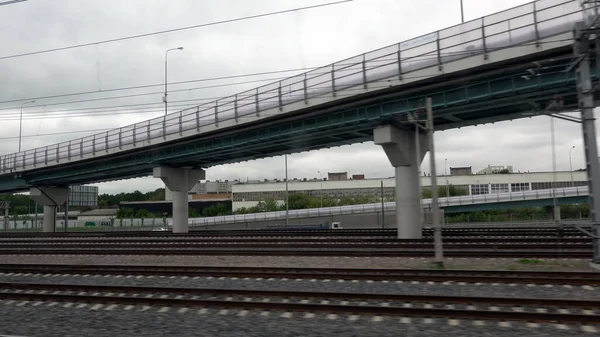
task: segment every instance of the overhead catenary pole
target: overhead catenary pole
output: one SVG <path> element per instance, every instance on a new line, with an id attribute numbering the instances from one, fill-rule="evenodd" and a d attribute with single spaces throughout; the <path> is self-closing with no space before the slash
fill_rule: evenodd
<path id="1" fill-rule="evenodd" d="M 556 206 L 557 208 L 556 189 L 557 180 L 556 175 L 556 157 L 555 140 L 555 136 L 554 117 L 550 116 L 551 120 L 550 119 L 551 135 L 551 141 L 552 163 L 553 178 L 551 183 L 552 189 L 553 206 L 552 213 L 553 217 L 552 218 L 554 224 L 557 225 L 559 224 L 559 219 L 557 219 L 557 213 Z"/>
<path id="2" fill-rule="evenodd" d="M 460 4 L 461 18 L 461 23 L 464 23 L 464 15 L 463 4 L 463 0 L 460 0 Z"/>
<path id="3" fill-rule="evenodd" d="M 322 174 L 319 169 L 318 173 L 320 176 L 320 207 L 323 208 L 323 179 Z"/>
<path id="4" fill-rule="evenodd" d="M 427 140 L 429 144 L 429 160 L 431 164 L 431 204 L 433 213 L 432 218 L 433 224 L 433 236 L 435 248 L 435 264 L 440 268 L 444 268 L 444 253 L 442 245 L 442 226 L 440 220 L 440 207 L 438 197 L 437 175 L 435 167 L 435 148 L 433 140 L 434 125 L 433 124 L 433 110 L 431 102 L 431 97 L 427 97 Z"/>
<path id="5" fill-rule="evenodd" d="M 384 184 L 382 179 L 381 184 L 381 209 L 382 217 L 381 228 L 385 228 L 385 216 L 384 197 Z"/>
<path id="6" fill-rule="evenodd" d="M 422 228 L 424 224 L 423 194 L 422 190 L 421 177 L 421 173 L 420 169 L 421 163 L 422 158 L 421 157 L 420 147 L 419 126 L 418 122 L 415 122 L 415 149 L 418 180 L 418 185 L 419 187 L 418 192 L 419 198 L 420 220 L 420 224 Z"/>
<path id="7" fill-rule="evenodd" d="M 440 268 L 444 268 L 444 261 L 443 252 L 441 231 L 440 212 L 438 196 L 438 190 L 435 158 L 434 135 L 434 127 L 432 107 L 432 100 L 429 96 L 426 101 L 427 117 L 427 127 L 428 143 L 430 151 L 431 181 L 432 196 L 431 200 L 432 206 L 432 224 L 434 231 L 435 261 L 436 266 Z"/>
<path id="8" fill-rule="evenodd" d="M 592 225 L 593 245 L 593 257 L 592 262 L 596 265 L 600 265 L 600 164 L 598 158 L 598 149 L 596 137 L 594 110 L 595 106 L 594 101 L 594 94 L 590 66 L 591 53 L 596 51 L 590 48 L 592 43 L 598 44 L 599 29 L 593 28 L 598 18 L 598 7 L 594 6 L 592 15 L 586 15 L 586 19 L 592 19 L 588 22 L 578 22 L 575 27 L 574 32 L 575 37 L 574 48 L 574 56 L 576 60 L 576 74 L 578 99 L 581 112 L 581 118 L 586 166 L 586 172 L 588 180 L 590 214 Z M 583 6 L 587 2 L 594 4 L 593 1 L 582 1 Z M 589 40 L 593 36 L 597 38 Z"/>
<path id="9" fill-rule="evenodd" d="M 287 153 L 285 156 L 285 182 L 286 180 L 285 187 L 285 195 L 286 215 L 286 220 L 285 222 L 286 226 L 289 225 L 289 197 L 288 170 Z"/>

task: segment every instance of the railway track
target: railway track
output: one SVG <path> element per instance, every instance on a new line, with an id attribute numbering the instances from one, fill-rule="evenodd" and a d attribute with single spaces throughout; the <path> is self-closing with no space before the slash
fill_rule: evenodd
<path id="1" fill-rule="evenodd" d="M 115 248 L 111 249 L 101 248 L 61 248 L 57 247 L 49 248 L 4 248 L 0 247 L 0 255 L 205 255 L 270 256 L 347 256 L 370 257 L 430 257 L 434 255 L 434 250 L 430 248 L 417 250 L 381 249 L 361 249 L 354 247 L 343 249 L 335 249 L 325 248 L 317 249 L 311 248 L 290 250 L 286 248 L 274 249 L 254 249 L 238 248 L 234 249 L 204 248 Z M 445 249 L 444 255 L 448 257 L 493 257 L 516 258 L 592 258 L 592 249 L 571 250 L 546 247 L 546 250 L 534 250 L 530 249 L 516 250 L 500 249 L 496 250 L 490 249 L 471 249 L 467 250 Z"/>
<path id="2" fill-rule="evenodd" d="M 434 270 L 412 269 L 390 269 L 300 268 L 248 267 L 206 267 L 184 266 L 98 265 L 89 266 L 81 265 L 40 264 L 1 264 L 0 273 L 10 276 L 19 276 L 31 274 L 108 275 L 128 275 L 198 277 L 261 278 L 314 279 L 391 281 L 448 282 L 483 283 L 556 284 L 585 285 L 600 286 L 600 273 L 592 272 L 563 272 L 527 271 L 469 270 Z"/>
<path id="3" fill-rule="evenodd" d="M 149 237 L 121 238 L 117 237 L 113 238 L 103 238 L 93 237 L 91 238 L 44 238 L 22 239 L 0 239 L 0 245 L 25 244 L 46 244 L 81 243 L 110 244 L 123 242 L 136 244 L 141 243 L 163 244 L 174 243 L 217 243 L 221 244 L 232 243 L 287 243 L 295 244 L 334 243 L 350 243 L 357 244 L 376 243 L 381 244 L 385 243 L 404 244 L 424 244 L 433 242 L 431 238 L 415 239 L 402 239 L 385 237 L 381 238 L 364 237 L 362 238 L 296 238 L 292 237 L 276 238 L 226 238 L 166 237 Z M 510 243 L 514 244 L 519 243 L 570 244 L 592 244 L 592 239 L 588 237 L 475 237 L 451 237 L 443 239 L 445 244 L 464 243 Z"/>
<path id="4" fill-rule="evenodd" d="M 64 302 L 93 304 L 97 305 L 160 306 L 194 308 L 218 308 L 248 310 L 275 310 L 299 312 L 323 312 L 335 314 L 417 317 L 436 317 L 487 320 L 600 324 L 600 316 L 597 312 L 600 308 L 600 301 L 529 298 L 512 298 L 441 296 L 402 294 L 323 292 L 273 291 L 230 289 L 210 289 L 114 286 L 26 283 L 0 283 L 0 298 L 9 304 L 15 301 L 40 302 Z"/>
<path id="5" fill-rule="evenodd" d="M 397 232 L 395 229 L 359 229 L 337 230 L 226 230 L 192 230 L 188 233 L 179 234 L 151 231 L 130 231 L 122 230 L 112 231 L 43 233 L 39 232 L 4 232 L 0 234 L 1 238 L 51 237 L 55 238 L 62 237 L 137 237 L 141 236 L 152 237 L 197 237 L 201 236 L 210 237 L 225 237 L 229 236 L 244 237 L 273 237 L 332 236 L 347 237 L 360 236 L 395 237 Z M 580 232 L 572 228 L 548 227 L 514 228 L 485 228 L 470 227 L 466 228 L 443 228 L 443 235 L 447 237 L 456 236 L 571 236 L 581 236 Z M 422 234 L 427 237 L 433 236 L 433 230 L 424 229 Z"/>
<path id="6" fill-rule="evenodd" d="M 262 249 L 311 249 L 315 248 L 330 249 L 430 249 L 434 247 L 433 242 L 425 243 L 357 243 L 335 242 L 295 243 L 286 242 L 276 243 L 225 243 L 203 242 L 148 243 L 126 242 L 103 243 L 38 243 L 8 244 L 0 243 L 0 250 L 21 249 L 44 249 L 48 248 L 65 249 L 108 249 L 113 250 L 130 248 L 135 249 L 205 249 L 209 248 Z M 546 249 L 565 250 L 592 249 L 592 243 L 550 243 L 538 244 L 498 242 L 488 243 L 444 243 L 444 249 L 471 250 L 475 249 L 486 250 L 542 250 Z"/>

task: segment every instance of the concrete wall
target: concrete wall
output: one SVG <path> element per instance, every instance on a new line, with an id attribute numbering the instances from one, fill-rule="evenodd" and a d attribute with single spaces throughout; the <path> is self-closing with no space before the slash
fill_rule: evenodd
<path id="1" fill-rule="evenodd" d="M 381 212 L 366 213 L 358 214 L 336 215 L 310 217 L 292 218 L 289 219 L 289 225 L 314 224 L 324 224 L 327 222 L 341 222 L 344 228 L 395 228 L 396 224 L 395 211 L 385 213 L 383 224 Z M 259 221 L 255 221 L 210 225 L 204 225 L 198 226 L 190 225 L 190 229 L 217 229 L 222 230 L 245 229 L 263 229 L 269 226 L 280 226 L 285 225 L 285 219 L 277 219 L 279 220 Z M 425 220 L 427 225 L 431 225 L 431 213 L 425 213 Z M 444 222 L 443 210 L 441 210 L 441 215 L 440 219 Z"/>

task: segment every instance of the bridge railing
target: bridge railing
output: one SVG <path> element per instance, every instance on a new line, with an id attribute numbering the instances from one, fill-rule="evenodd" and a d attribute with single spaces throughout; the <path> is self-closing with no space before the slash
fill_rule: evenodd
<path id="1" fill-rule="evenodd" d="M 456 196 L 447 198 L 439 198 L 439 203 L 440 207 L 446 207 L 490 203 L 498 203 L 514 201 L 534 200 L 583 196 L 588 195 L 588 187 L 570 187 L 568 188 L 562 188 L 539 190 L 477 195 Z M 385 211 L 395 211 L 395 202 L 384 202 L 382 207 L 382 203 L 340 206 L 297 210 L 289 210 L 289 218 L 300 218 L 339 215 L 346 215 L 379 212 L 383 209 Z M 277 211 L 275 212 L 269 212 L 200 218 L 190 219 L 190 224 L 219 224 L 237 222 L 249 222 L 285 219 L 286 215 L 286 211 Z M 431 199 L 423 199 L 422 204 L 425 209 L 431 207 Z"/>
<path id="2" fill-rule="evenodd" d="M 584 18 L 578 0 L 539 0 L 382 48 L 228 97 L 205 103 L 164 116 L 90 136 L 6 155 L 0 157 L 0 173 L 7 173 L 72 162 L 100 155 L 106 155 L 191 136 L 225 127 L 231 127 L 250 118 L 264 118 L 327 100 L 350 96 L 369 90 L 375 90 L 388 87 L 394 83 L 400 84 L 423 79 L 423 75 L 410 75 L 417 70 L 436 66 L 440 69 L 448 62 L 520 44 L 539 43 L 541 39 L 571 31 L 574 23 Z M 424 103 L 414 101 L 414 110 L 418 109 Z M 447 103 L 452 97 L 446 97 Z"/>

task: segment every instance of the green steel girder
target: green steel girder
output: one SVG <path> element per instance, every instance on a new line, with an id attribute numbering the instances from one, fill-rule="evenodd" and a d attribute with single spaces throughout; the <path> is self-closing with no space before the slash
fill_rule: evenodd
<path id="1" fill-rule="evenodd" d="M 321 115 L 281 122 L 261 128 L 208 139 L 202 138 L 181 144 L 174 144 L 157 149 L 102 158 L 94 162 L 73 163 L 58 170 L 50 169 L 26 172 L 22 175 L 28 183 L 42 184 L 63 181 L 83 182 L 116 177 L 138 171 L 140 176 L 149 175 L 151 167 L 163 164 L 186 163 L 194 162 L 198 168 L 265 157 L 280 154 L 354 143 L 368 140 L 375 125 L 395 122 L 396 117 L 423 109 L 425 98 L 432 97 L 437 127 L 443 129 L 457 125 L 482 123 L 489 119 L 498 120 L 505 116 L 524 111 L 533 104 L 542 105 L 556 94 L 575 95 L 575 80 L 573 74 L 562 71 L 569 63 L 552 66 L 552 70 L 528 80 L 523 78 L 522 72 L 456 87 L 448 87 L 432 93 L 424 92 L 401 98 L 362 105 Z M 458 122 L 442 121 L 443 115 L 454 114 L 464 121 Z M 0 192 L 4 179 L 0 176 Z"/>
<path id="2" fill-rule="evenodd" d="M 533 200 L 526 200 L 503 202 L 494 202 L 478 204 L 451 206 L 441 206 L 444 210 L 444 214 L 449 214 L 471 212 L 504 209 L 511 209 L 528 207 L 549 206 L 553 205 L 553 199 L 535 199 Z M 556 198 L 557 205 L 583 203 L 588 203 L 589 196 L 584 196 L 564 197 Z"/>
<path id="3" fill-rule="evenodd" d="M 4 190 L 12 190 L 27 189 L 28 187 L 28 183 L 26 180 L 22 179 L 15 178 L 9 175 L 8 179 L 0 179 L 0 192 Z"/>

